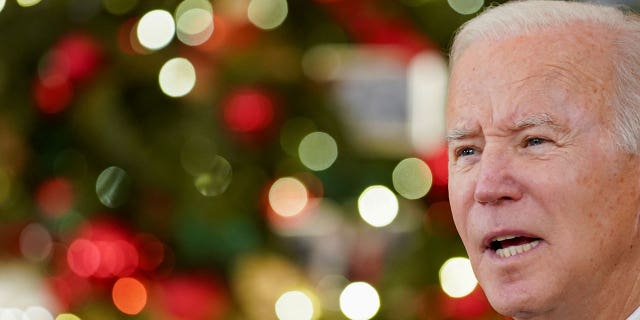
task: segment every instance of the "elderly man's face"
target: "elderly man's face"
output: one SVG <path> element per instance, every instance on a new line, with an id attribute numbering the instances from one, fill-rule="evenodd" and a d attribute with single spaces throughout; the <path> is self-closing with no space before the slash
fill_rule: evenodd
<path id="1" fill-rule="evenodd" d="M 638 255 L 638 211 L 640 200 L 638 157 L 625 154 L 616 148 L 612 131 L 613 112 L 610 107 L 613 78 L 609 47 L 602 37 L 606 33 L 579 34 L 580 25 L 566 31 L 542 32 L 529 36 L 516 37 L 501 41 L 475 43 L 465 51 L 453 69 L 447 108 L 447 128 L 449 136 L 449 192 L 454 221 L 474 267 L 474 271 L 494 308 L 504 314 L 523 318 L 534 317 L 568 319 L 581 309 L 608 307 L 597 304 L 603 294 L 611 295 L 630 272 L 636 274 Z"/>

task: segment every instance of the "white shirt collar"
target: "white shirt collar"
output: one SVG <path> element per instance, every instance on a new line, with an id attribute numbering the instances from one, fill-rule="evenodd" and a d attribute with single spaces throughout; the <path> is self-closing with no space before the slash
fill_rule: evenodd
<path id="1" fill-rule="evenodd" d="M 640 307 L 639 307 L 625 320 L 640 320 Z"/>

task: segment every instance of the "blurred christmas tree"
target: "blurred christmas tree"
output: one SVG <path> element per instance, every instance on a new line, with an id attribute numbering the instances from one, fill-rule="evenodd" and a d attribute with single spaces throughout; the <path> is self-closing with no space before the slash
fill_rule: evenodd
<path id="1" fill-rule="evenodd" d="M 446 192 L 446 153 L 442 142 L 444 93 L 447 75 L 444 54 L 454 30 L 483 4 L 475 1 L 395 0 L 186 0 L 148 1 L 126 0 L 0 0 L 0 217 L 1 221 L 0 319 L 346 319 L 498 319 L 475 283 L 465 259 L 447 259 L 465 255 L 450 218 Z"/>

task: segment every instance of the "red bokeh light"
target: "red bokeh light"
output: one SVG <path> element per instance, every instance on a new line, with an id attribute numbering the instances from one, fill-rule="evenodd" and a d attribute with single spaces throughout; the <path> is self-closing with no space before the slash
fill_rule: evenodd
<path id="1" fill-rule="evenodd" d="M 33 87 L 33 92 L 35 103 L 40 111 L 46 114 L 53 114 L 61 112 L 69 105 L 73 97 L 74 89 L 70 82 L 63 76 L 57 74 L 53 74 L 46 77 L 46 79 L 37 79 Z"/>
<path id="2" fill-rule="evenodd" d="M 79 276 L 84 277 L 91 277 L 98 269 L 101 262 L 101 254 L 97 246 L 92 242 L 86 239 L 77 239 L 72 242 L 67 251 L 67 261 L 70 269 Z"/>
<path id="3" fill-rule="evenodd" d="M 208 276 L 184 276 L 168 279 L 158 286 L 158 303 L 172 319 L 207 320 L 215 320 L 222 319 L 226 313 L 229 306 L 228 298 L 223 287 L 220 283 L 209 277 Z"/>
<path id="4" fill-rule="evenodd" d="M 94 39 L 87 35 L 79 33 L 72 33 L 63 37 L 49 50 L 44 64 L 41 69 L 32 89 L 35 102 L 39 110 L 46 114 L 53 114 L 61 112 L 71 103 L 75 89 L 74 85 L 80 84 L 95 74 L 101 64 L 102 58 L 101 48 Z"/>
<path id="5" fill-rule="evenodd" d="M 269 95 L 262 91 L 257 89 L 251 89 L 247 88 L 233 92 L 228 96 L 223 104 L 224 119 L 227 125 L 231 130 L 242 133 L 253 133 L 263 131 L 268 128 L 273 121 L 275 112 L 275 107 L 273 99 Z"/>
<path id="6" fill-rule="evenodd" d="M 71 184 L 67 179 L 59 177 L 60 178 L 53 178 L 43 182 L 38 187 L 36 191 L 36 203 L 39 209 L 45 214 L 52 217 L 58 217 L 70 211 L 73 205 L 75 196 L 73 188 Z"/>
<path id="7" fill-rule="evenodd" d="M 92 76 L 98 68 L 102 60 L 100 47 L 92 37 L 81 33 L 72 33 L 61 38 L 51 51 L 51 58 L 48 70 L 50 74 L 59 74 L 73 82 L 83 81 Z"/>
<path id="8" fill-rule="evenodd" d="M 107 278 L 127 276 L 132 274 L 138 269 L 139 261 L 139 255 L 138 250 L 134 245 L 133 237 L 125 230 L 121 227 L 114 223 L 106 222 L 94 222 L 83 227 L 80 232 L 79 238 L 74 241 L 69 248 L 67 255 L 68 264 L 71 270 L 80 276 L 86 277 Z"/>

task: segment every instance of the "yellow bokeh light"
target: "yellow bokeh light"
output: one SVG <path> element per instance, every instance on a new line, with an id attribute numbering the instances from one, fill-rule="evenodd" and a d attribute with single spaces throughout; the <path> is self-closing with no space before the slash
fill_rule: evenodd
<path id="1" fill-rule="evenodd" d="M 6 3 L 6 0 L 0 0 L 0 12 L 3 10 Z"/>
<path id="2" fill-rule="evenodd" d="M 73 314 L 69 313 L 62 313 L 64 314 L 60 314 L 54 319 L 57 320 L 81 320 L 81 318 Z"/>
<path id="3" fill-rule="evenodd" d="M 17 0 L 18 5 L 22 7 L 28 7 L 33 6 L 41 2 L 41 0 Z"/>
<path id="4" fill-rule="evenodd" d="M 286 0 L 251 0 L 248 6 L 248 15 L 249 21 L 255 25 L 255 26 L 264 30 L 274 29 L 282 24 L 288 15 L 288 6 Z"/>
<path id="5" fill-rule="evenodd" d="M 365 222 L 375 227 L 382 227 L 391 223 L 397 216 L 399 207 L 397 198 L 393 192 L 389 188 L 379 185 L 374 186 L 370 186 L 363 191 L 358 200 L 358 208 L 360 215 Z"/>
<path id="6" fill-rule="evenodd" d="M 176 10 L 175 18 L 176 20 L 176 33 L 179 40 L 185 44 L 192 46 L 197 46 L 207 41 L 212 34 L 214 29 L 213 14 L 211 3 L 205 0 L 185 0 L 180 3 Z"/>
<path id="7" fill-rule="evenodd" d="M 395 168 L 392 174 L 393 185 L 395 189 L 399 194 L 408 199 L 417 199 L 426 195 L 431 188 L 433 179 L 432 174 L 427 164 L 423 161 L 417 158 L 408 158 L 401 161 Z"/>
<path id="8" fill-rule="evenodd" d="M 157 50 L 163 48 L 171 42 L 175 33 L 175 23 L 171 14 L 164 10 L 154 10 L 144 14 L 138 23 L 137 30 L 137 36 L 141 45 L 150 50 Z"/>
<path id="9" fill-rule="evenodd" d="M 338 155 L 338 150 L 336 141 L 328 134 L 323 132 L 313 132 L 304 137 L 300 143 L 298 149 L 298 154 L 301 161 L 307 168 L 316 171 L 321 171 L 330 167 L 335 161 Z"/>
<path id="10" fill-rule="evenodd" d="M 346 287 L 342 292 L 340 296 L 340 309 L 347 318 L 354 320 L 367 320 L 373 318 L 380 308 L 380 301 L 378 293 L 374 287 L 365 282 L 353 282 Z"/>
<path id="11" fill-rule="evenodd" d="M 311 298 L 301 291 L 288 291 L 280 296 L 275 305 L 275 312 L 279 320 L 310 320 L 314 318 L 314 310 Z"/>
<path id="12" fill-rule="evenodd" d="M 448 0 L 448 3 L 453 10 L 460 14 L 467 15 L 475 13 L 482 8 L 484 4 L 484 0 Z"/>
<path id="13" fill-rule="evenodd" d="M 444 263 L 439 272 L 439 277 L 442 290 L 448 295 L 455 298 L 463 297 L 471 293 L 476 287 L 478 282 L 473 272 L 471 264 L 469 259 L 461 257 L 455 257 L 449 259 Z"/>
<path id="14" fill-rule="evenodd" d="M 283 177 L 274 182 L 269 191 L 268 196 L 269 204 L 275 213 L 284 217 L 291 217 L 300 213 L 306 206 L 308 202 L 308 192 L 306 186 L 298 179 L 290 177 Z"/>
<path id="15" fill-rule="evenodd" d="M 159 73 L 159 84 L 163 92 L 170 97 L 181 97 L 189 93 L 195 85 L 196 81 L 196 74 L 194 66 L 186 58 L 173 58 L 165 63 L 162 67 Z"/>

